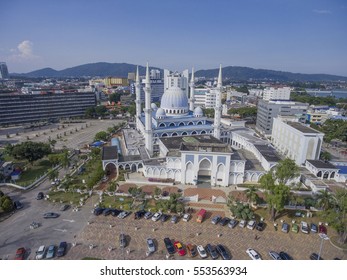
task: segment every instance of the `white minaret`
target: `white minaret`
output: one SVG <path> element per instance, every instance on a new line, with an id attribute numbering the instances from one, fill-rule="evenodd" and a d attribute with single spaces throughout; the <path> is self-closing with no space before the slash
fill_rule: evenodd
<path id="1" fill-rule="evenodd" d="M 152 131 L 152 119 L 151 98 L 151 92 L 150 79 L 148 62 L 147 61 L 146 72 L 145 85 L 144 89 L 145 95 L 145 110 L 144 108 L 145 116 L 145 146 L 150 156 L 154 155 L 153 154 L 153 150 Z"/>
<path id="2" fill-rule="evenodd" d="M 139 125 L 141 113 L 141 97 L 140 93 L 141 91 L 140 84 L 139 73 L 139 69 L 137 65 L 136 78 L 135 83 L 136 103 L 136 117 L 137 129 L 139 129 Z"/>
<path id="3" fill-rule="evenodd" d="M 194 111 L 195 96 L 194 95 L 195 86 L 194 79 L 194 68 L 193 66 L 192 71 L 191 80 L 189 85 L 190 87 L 190 94 L 189 105 L 189 109 L 190 111 Z"/>
<path id="4" fill-rule="evenodd" d="M 217 86 L 215 90 L 216 98 L 215 114 L 214 119 L 214 132 L 213 134 L 215 138 L 220 139 L 221 119 L 221 109 L 222 111 L 221 101 L 222 81 L 222 66 L 220 65 L 219 73 L 218 78 Z"/>

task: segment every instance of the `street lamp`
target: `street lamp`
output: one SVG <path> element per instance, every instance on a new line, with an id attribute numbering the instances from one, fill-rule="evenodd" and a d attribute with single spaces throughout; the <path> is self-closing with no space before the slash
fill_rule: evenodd
<path id="1" fill-rule="evenodd" d="M 321 240 L 320 248 L 318 256 L 318 260 L 320 260 L 322 249 L 323 245 L 323 241 L 325 240 L 329 240 L 329 237 L 327 235 L 323 233 L 319 233 L 319 238 L 320 236 Z"/>

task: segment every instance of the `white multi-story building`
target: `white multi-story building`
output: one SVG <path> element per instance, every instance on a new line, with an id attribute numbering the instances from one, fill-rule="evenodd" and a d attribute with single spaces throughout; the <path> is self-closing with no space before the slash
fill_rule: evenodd
<path id="1" fill-rule="evenodd" d="M 293 117 L 275 117 L 273 123 L 272 134 L 272 138 L 271 140 L 276 149 L 282 154 L 294 160 L 298 166 L 304 165 L 306 160 L 315 160 L 319 159 L 320 154 L 323 141 L 324 134 L 300 123 Z"/>
<path id="2" fill-rule="evenodd" d="M 207 88 L 203 88 L 201 89 L 194 89 L 195 96 L 194 94 L 195 100 L 195 106 L 199 106 L 203 108 L 214 108 L 216 104 L 216 98 L 215 94 L 209 89 Z"/>
<path id="3" fill-rule="evenodd" d="M 266 100 L 290 100 L 290 96 L 291 90 L 290 92 L 290 87 L 268 87 L 263 90 L 263 99 Z"/>

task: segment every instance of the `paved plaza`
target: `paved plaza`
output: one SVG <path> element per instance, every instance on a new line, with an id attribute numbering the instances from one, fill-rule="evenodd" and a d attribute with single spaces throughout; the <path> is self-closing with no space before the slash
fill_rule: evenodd
<path id="1" fill-rule="evenodd" d="M 316 234 L 307 234 L 290 232 L 286 234 L 280 231 L 276 231 L 272 225 L 267 227 L 263 232 L 248 229 L 237 226 L 233 229 L 228 228 L 227 226 L 213 225 L 209 219 L 200 224 L 195 221 L 195 216 L 188 222 L 180 221 L 176 224 L 172 224 L 169 220 L 163 223 L 144 219 L 138 220 L 134 220 L 132 215 L 122 220 L 112 216 L 95 216 L 90 222 L 75 239 L 77 245 L 70 248 L 64 259 L 81 259 L 85 257 L 90 257 L 104 259 L 166 259 L 166 251 L 163 240 L 166 237 L 180 241 L 184 244 L 192 243 L 198 245 L 217 244 L 221 244 L 225 245 L 235 260 L 248 260 L 249 258 L 245 251 L 250 247 L 256 249 L 261 255 L 263 259 L 270 259 L 268 252 L 271 250 L 278 251 L 285 251 L 291 255 L 295 260 L 304 260 L 309 259 L 310 254 L 314 252 L 318 253 L 321 245 L 321 238 Z M 327 259 L 333 259 L 337 257 L 341 259 L 347 259 L 347 254 L 341 250 L 336 248 L 328 241 L 323 241 L 322 254 L 322 258 Z M 158 248 L 155 253 L 147 257 L 146 254 L 146 238 L 154 238 Z M 119 248 L 118 236 L 121 232 L 125 233 L 127 238 L 128 246 L 124 249 Z M 170 259 L 191 259 L 187 256 L 181 257 L 176 254 Z M 90 245 L 94 246 L 90 250 Z"/>

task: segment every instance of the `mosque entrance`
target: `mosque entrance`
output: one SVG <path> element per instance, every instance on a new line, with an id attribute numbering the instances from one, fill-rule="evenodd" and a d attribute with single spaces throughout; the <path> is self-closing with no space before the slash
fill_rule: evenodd
<path id="1" fill-rule="evenodd" d="M 197 179 L 197 184 L 199 184 L 206 183 L 210 185 L 211 181 L 211 163 L 209 160 L 205 159 L 201 161 L 199 165 L 199 169 Z"/>

